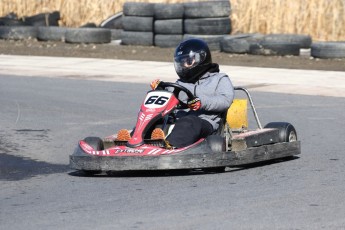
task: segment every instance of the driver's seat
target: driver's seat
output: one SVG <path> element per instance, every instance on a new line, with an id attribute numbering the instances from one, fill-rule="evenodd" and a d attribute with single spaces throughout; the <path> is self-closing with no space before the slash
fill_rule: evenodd
<path id="1" fill-rule="evenodd" d="M 221 115 L 222 118 L 220 122 L 218 130 L 213 134 L 219 135 L 222 135 L 227 124 L 233 130 L 237 130 L 248 127 L 247 108 L 247 99 L 234 99 L 231 105 L 228 110 Z"/>

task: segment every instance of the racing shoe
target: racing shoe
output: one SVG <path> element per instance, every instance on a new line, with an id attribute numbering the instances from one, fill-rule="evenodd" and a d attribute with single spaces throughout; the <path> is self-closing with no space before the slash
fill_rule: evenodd
<path id="1" fill-rule="evenodd" d="M 122 129 L 118 131 L 117 136 L 115 140 L 118 141 L 126 141 L 130 140 L 131 136 L 130 137 L 130 132 L 126 129 Z"/>
<path id="2" fill-rule="evenodd" d="M 152 131 L 151 135 L 151 139 L 154 140 L 163 140 L 165 139 L 165 135 L 163 130 L 160 128 L 156 128 Z"/>

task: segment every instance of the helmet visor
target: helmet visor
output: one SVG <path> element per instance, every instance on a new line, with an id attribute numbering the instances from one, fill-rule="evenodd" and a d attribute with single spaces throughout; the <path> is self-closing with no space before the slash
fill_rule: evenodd
<path id="1" fill-rule="evenodd" d="M 178 74 L 189 70 L 195 67 L 201 63 L 206 59 L 206 52 L 204 51 L 198 51 L 196 52 L 190 51 L 189 54 L 180 55 L 175 57 L 174 59 L 174 63 L 175 69 Z"/>

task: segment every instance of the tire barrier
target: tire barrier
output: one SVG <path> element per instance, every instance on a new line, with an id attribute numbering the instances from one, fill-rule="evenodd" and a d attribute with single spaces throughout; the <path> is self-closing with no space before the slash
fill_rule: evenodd
<path id="1" fill-rule="evenodd" d="M 131 31 L 152 32 L 153 30 L 153 17 L 148 17 L 130 16 L 124 16 L 122 20 L 122 25 L 124 30 L 127 31 Z"/>
<path id="2" fill-rule="evenodd" d="M 205 2 L 190 2 L 184 3 L 184 39 L 189 38 L 199 38 L 205 40 L 209 45 L 211 50 L 218 51 L 221 49 L 220 43 L 223 36 L 230 34 L 231 30 L 230 11 L 231 7 L 230 5 L 230 1 L 207 1 Z"/>
<path id="3" fill-rule="evenodd" d="M 185 19 L 184 22 L 184 30 L 186 34 L 192 34 L 211 35 L 216 35 L 223 34 L 225 35 L 230 34 L 231 30 L 231 26 L 230 19 L 229 17 L 222 17 L 220 18 L 207 18 L 189 19 Z"/>
<path id="4" fill-rule="evenodd" d="M 17 15 L 13 14 L 10 14 L 4 17 L 0 17 L 0 26 L 51 26 L 59 26 L 58 22 L 60 19 L 60 12 L 56 11 L 52 13 L 43 13 L 31 16 L 27 16 L 20 19 L 17 18 Z"/>
<path id="5" fill-rule="evenodd" d="M 123 29 L 122 24 L 122 22 L 123 12 L 120 12 L 116 14 L 111 16 L 100 23 L 100 27 L 102 28 L 115 29 Z"/>
<path id="6" fill-rule="evenodd" d="M 177 46 L 183 39 L 183 35 L 181 34 L 174 35 L 172 34 L 156 34 L 154 38 L 155 44 L 155 45 L 159 47 L 166 48 L 177 47 Z"/>
<path id="7" fill-rule="evenodd" d="M 15 18 L 0 17 L 0 26 L 25 26 L 26 24 L 26 23 L 22 21 Z"/>
<path id="8" fill-rule="evenodd" d="M 207 1 L 205 2 L 190 2 L 184 3 L 184 17 L 189 19 L 194 18 L 204 18 L 223 17 L 228 17 L 230 14 L 231 7 L 230 6 L 230 1 Z"/>
<path id="9" fill-rule="evenodd" d="M 213 51 L 220 51 L 220 45 L 222 38 L 223 40 L 224 35 L 208 35 L 190 34 L 184 34 L 183 39 L 184 40 L 191 38 L 196 38 L 204 40 L 208 45 L 210 50 Z"/>
<path id="10" fill-rule="evenodd" d="M 154 31 L 155 35 L 154 40 L 154 45 L 160 47 L 176 47 L 183 39 L 183 26 L 184 4 L 155 4 L 154 9 L 155 18 L 154 27 Z"/>
<path id="11" fill-rule="evenodd" d="M 299 48 L 310 48 L 311 46 L 312 40 L 311 36 L 307 35 L 299 34 L 267 34 L 263 39 L 264 41 L 271 42 L 281 42 L 288 43 L 297 44 L 301 47 Z"/>
<path id="12" fill-rule="evenodd" d="M 153 32 L 143 32 L 131 31 L 127 31 L 123 30 L 121 34 L 121 44 L 126 45 L 131 45 L 148 46 L 152 46 L 153 44 L 153 36 L 154 38 Z"/>
<path id="13" fill-rule="evenodd" d="M 56 11 L 52 13 L 43 13 L 36 15 L 28 17 L 23 17 L 23 21 L 28 25 L 33 26 L 59 26 L 58 20 L 59 22 L 60 18 L 60 12 Z"/>
<path id="14" fill-rule="evenodd" d="M 29 26 L 0 26 L 0 39 L 13 40 L 17 40 L 36 39 L 37 37 L 37 27 Z"/>
<path id="15" fill-rule="evenodd" d="M 175 19 L 183 19 L 184 13 L 184 5 L 179 3 L 175 4 L 170 4 L 158 3 L 154 5 L 154 15 L 156 20 Z"/>
<path id="16" fill-rule="evenodd" d="M 300 55 L 300 48 L 309 49 L 312 43 L 312 39 L 309 35 L 291 34 L 271 34 L 267 35 L 255 34 L 241 34 L 237 35 L 224 36 L 221 42 L 221 52 L 243 54 L 245 53 L 257 55 L 274 56 L 274 55 L 281 56 L 291 55 L 296 56 Z"/>
<path id="17" fill-rule="evenodd" d="M 38 27 L 37 32 L 37 39 L 41 41 L 65 41 L 65 34 L 67 30 L 67 28 L 65 27 L 53 27 L 41 26 L 43 27 Z"/>
<path id="18" fill-rule="evenodd" d="M 135 45 L 152 46 L 154 43 L 153 25 L 154 25 L 154 3 L 130 2 L 125 2 L 123 6 L 123 12 L 122 23 L 123 31 L 121 34 L 121 44 L 126 45 Z"/>
<path id="19" fill-rule="evenodd" d="M 165 34 L 182 35 L 183 33 L 183 19 L 167 19 L 165 20 L 155 20 L 154 23 L 154 30 L 155 34 Z"/>
<path id="20" fill-rule="evenodd" d="M 258 43 L 263 37 L 263 35 L 259 34 L 239 34 L 237 35 L 228 35 L 223 37 L 220 43 L 221 49 L 222 52 L 231 53 L 242 54 L 249 53 L 250 49 L 250 46 Z"/>
<path id="21" fill-rule="evenodd" d="M 321 42 L 313 43 L 311 46 L 311 56 L 315 58 L 345 58 L 345 41 L 340 41 L 336 42 Z"/>
<path id="22" fill-rule="evenodd" d="M 300 48 L 299 44 L 295 43 L 284 42 L 278 41 L 271 42 L 266 41 L 262 41 L 259 43 L 250 45 L 250 49 L 248 53 L 256 55 L 273 56 L 285 56 L 289 55 L 298 56 L 300 53 Z"/>
<path id="23" fill-rule="evenodd" d="M 90 43 L 94 43 L 98 44 L 103 43 L 110 43 L 111 41 L 111 32 L 109 29 L 99 28 L 68 28 L 65 33 L 65 41 L 69 43 L 86 43 L 86 44 Z"/>
<path id="24" fill-rule="evenodd" d="M 102 21 L 99 26 L 91 22 L 84 25 L 79 28 L 73 28 L 59 27 L 60 14 L 58 11 L 19 18 L 13 12 L 0 18 L 0 39 L 18 40 L 31 39 L 37 39 L 41 41 L 59 41 L 73 43 L 108 43 L 112 40 L 121 40 L 121 44 L 126 45 L 154 46 L 163 47 L 176 47 L 182 40 L 190 38 L 199 38 L 207 42 L 211 50 L 237 54 L 272 55 L 300 55 L 300 49 L 309 49 L 312 58 L 345 58 L 345 41 L 333 42 L 313 42 L 309 35 L 297 34 L 243 34 L 231 35 L 231 25 L 230 14 L 231 8 L 230 1 L 215 1 L 208 1 L 177 3 L 172 4 L 166 3 L 124 2 L 123 11 L 109 17 Z"/>

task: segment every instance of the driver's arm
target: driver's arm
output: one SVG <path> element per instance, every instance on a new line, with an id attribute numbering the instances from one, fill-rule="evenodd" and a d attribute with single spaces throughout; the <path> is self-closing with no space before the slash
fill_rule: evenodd
<path id="1" fill-rule="evenodd" d="M 225 76 L 219 79 L 215 78 L 208 81 L 203 84 L 195 84 L 179 82 L 178 83 L 186 88 L 194 94 L 195 96 L 200 98 L 201 102 L 201 108 L 208 111 L 212 111 L 221 112 L 227 110 L 230 106 L 233 100 L 234 96 L 234 90 L 231 82 L 228 76 Z"/>

